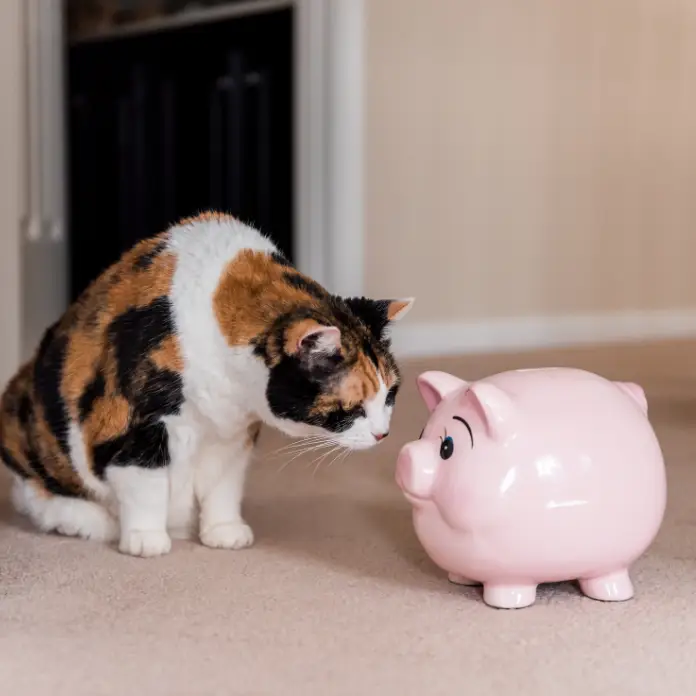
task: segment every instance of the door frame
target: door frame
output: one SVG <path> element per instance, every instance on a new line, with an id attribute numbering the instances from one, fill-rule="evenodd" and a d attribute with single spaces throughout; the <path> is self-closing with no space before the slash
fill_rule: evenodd
<path id="1" fill-rule="evenodd" d="M 323 284 L 331 291 L 345 296 L 362 295 L 364 291 L 364 208 L 363 85 L 365 0 L 295 0 L 296 15 L 295 52 L 295 109 L 296 179 L 294 240 L 296 261 L 299 269 Z"/>

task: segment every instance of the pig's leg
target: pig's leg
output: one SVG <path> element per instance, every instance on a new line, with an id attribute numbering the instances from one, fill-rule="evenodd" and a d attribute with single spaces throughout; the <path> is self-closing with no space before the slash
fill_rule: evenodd
<path id="1" fill-rule="evenodd" d="M 485 603 L 492 607 L 504 609 L 524 608 L 535 603 L 537 585 L 508 585 L 484 584 L 483 595 Z"/>
<path id="2" fill-rule="evenodd" d="M 584 579 L 579 579 L 579 584 L 582 591 L 585 595 L 591 598 L 602 601 L 625 601 L 632 598 L 634 594 L 633 586 L 629 576 L 628 570 L 624 569 L 616 572 L 594 578 Z"/>
<path id="3" fill-rule="evenodd" d="M 449 573 L 448 578 L 451 583 L 459 585 L 468 586 L 474 586 L 482 584 L 477 581 L 469 579 L 463 576 L 453 573 Z"/>

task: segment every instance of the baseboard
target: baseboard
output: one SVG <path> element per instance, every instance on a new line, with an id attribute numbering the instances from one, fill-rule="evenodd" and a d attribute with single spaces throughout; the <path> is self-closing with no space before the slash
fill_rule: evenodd
<path id="1" fill-rule="evenodd" d="M 409 318 L 405 317 L 403 325 L 395 325 L 392 330 L 394 353 L 400 357 L 424 357 L 486 352 L 499 352 L 607 343 L 696 337 L 696 309 L 681 310 L 628 312 L 599 315 L 551 316 L 508 318 L 469 322 L 441 322 L 408 324 Z"/>

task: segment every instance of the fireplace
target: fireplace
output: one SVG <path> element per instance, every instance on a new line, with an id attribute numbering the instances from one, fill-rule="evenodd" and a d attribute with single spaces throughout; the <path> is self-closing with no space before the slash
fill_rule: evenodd
<path id="1" fill-rule="evenodd" d="M 241 3 L 208 1 L 215 8 L 167 16 L 128 17 L 127 7 L 119 14 L 92 16 L 92 25 L 74 14 L 68 16 L 69 38 L 66 63 L 68 158 L 67 175 L 69 283 L 70 299 L 75 299 L 96 276 L 137 240 L 162 230 L 177 219 L 214 207 L 253 225 L 272 238 L 290 260 L 294 256 L 295 187 L 293 81 L 294 6 L 270 3 Z M 122 2 L 104 3 L 108 6 L 139 5 L 142 12 L 148 3 Z"/>

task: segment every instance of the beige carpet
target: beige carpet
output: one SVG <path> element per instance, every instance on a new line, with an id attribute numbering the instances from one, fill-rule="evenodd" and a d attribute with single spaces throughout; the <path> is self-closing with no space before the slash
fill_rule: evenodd
<path id="1" fill-rule="evenodd" d="M 315 471 L 306 457 L 279 468 L 290 457 L 260 460 L 251 477 L 246 510 L 257 536 L 256 546 L 242 552 L 212 551 L 190 542 L 176 542 L 172 554 L 157 560 L 133 559 L 89 542 L 37 535 L 17 521 L 9 509 L 4 479 L 0 495 L 0 693 L 7 696 L 190 695 L 400 695 L 679 696 L 696 692 L 696 343 L 435 361 L 408 367 L 391 437 L 375 451 Z M 597 370 L 611 377 L 640 380 L 648 392 L 652 415 L 668 461 L 670 494 L 667 518 L 654 548 L 635 566 L 636 599 L 624 604 L 606 605 L 581 597 L 572 584 L 544 588 L 535 607 L 516 611 L 493 610 L 482 603 L 478 589 L 452 586 L 426 558 L 412 532 L 409 509 L 392 480 L 398 447 L 420 433 L 425 413 L 412 382 L 418 369 L 436 367 L 474 378 L 502 368 L 564 363 Z M 261 444 L 266 454 L 285 443 L 266 431 Z"/>

